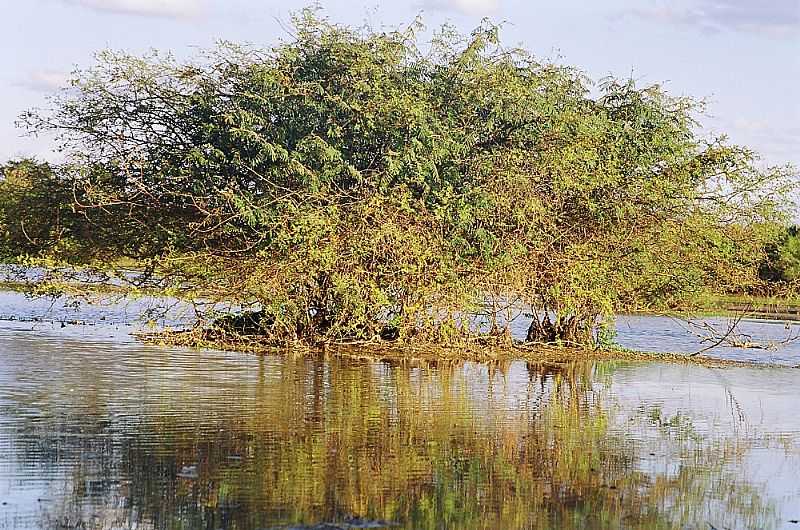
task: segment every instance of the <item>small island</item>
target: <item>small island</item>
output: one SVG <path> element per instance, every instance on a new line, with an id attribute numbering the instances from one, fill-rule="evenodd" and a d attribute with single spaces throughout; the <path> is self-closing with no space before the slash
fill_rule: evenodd
<path id="1" fill-rule="evenodd" d="M 103 51 L 92 69 L 75 72 L 69 86 L 53 97 L 51 109 L 29 111 L 20 118 L 32 133 L 55 133 L 67 162 L 56 165 L 21 159 L 4 165 L 0 211 L 4 257 L 53 270 L 93 270 L 119 277 L 119 269 L 140 271 L 138 282 L 147 281 L 168 295 L 226 302 L 238 310 L 192 336 L 203 345 L 235 345 L 240 330 L 250 344 L 319 346 L 352 343 L 415 345 L 512 344 L 516 343 L 594 346 L 610 339 L 609 319 L 621 311 L 654 311 L 687 306 L 704 296 L 750 293 L 763 289 L 765 263 L 786 230 L 792 167 L 763 167 L 751 150 L 697 133 L 702 102 L 613 77 L 593 82 L 576 68 L 540 61 L 526 51 L 502 45 L 498 27 L 486 22 L 466 36 L 443 26 L 430 42 L 418 42 L 418 24 L 390 32 L 338 26 L 308 9 L 295 17 L 294 40 L 267 50 L 225 43 L 186 62 L 155 52 L 143 57 Z M 511 324 L 527 318 L 525 336 L 512 337 Z"/>

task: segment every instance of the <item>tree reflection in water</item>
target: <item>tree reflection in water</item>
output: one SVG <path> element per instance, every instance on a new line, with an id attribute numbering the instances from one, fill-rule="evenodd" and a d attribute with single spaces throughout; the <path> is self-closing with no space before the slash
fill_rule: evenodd
<path id="1" fill-rule="evenodd" d="M 613 377 L 614 364 L 527 365 L 529 379 L 526 387 L 508 387 L 506 364 L 487 366 L 453 363 L 407 365 L 336 359 L 289 359 L 269 366 L 262 362 L 257 381 L 243 383 L 242 392 L 252 393 L 254 404 L 233 415 L 176 414 L 165 411 L 124 418 L 109 416 L 97 395 L 73 397 L 88 400 L 78 417 L 57 417 L 28 424 L 23 417 L 12 441 L 20 467 L 43 478 L 50 490 L 34 512 L 6 519 L 7 527 L 120 528 L 212 528 L 249 529 L 338 522 L 357 516 L 367 521 L 387 521 L 409 529 L 458 528 L 470 529 L 705 528 L 707 520 L 719 528 L 775 527 L 776 511 L 757 486 L 746 483 L 733 469 L 749 449 L 745 440 L 705 439 L 692 433 L 691 420 L 653 422 L 653 411 L 645 411 L 619 426 L 606 383 Z M 681 455 L 680 464 L 656 471 L 648 466 L 646 437 L 658 439 Z"/>

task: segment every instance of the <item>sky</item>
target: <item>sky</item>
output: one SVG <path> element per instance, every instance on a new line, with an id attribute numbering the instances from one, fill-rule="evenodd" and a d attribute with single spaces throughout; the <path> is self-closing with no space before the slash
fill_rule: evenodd
<path id="1" fill-rule="evenodd" d="M 521 45 L 539 57 L 578 67 L 595 80 L 612 75 L 648 84 L 659 83 L 674 95 L 691 95 L 709 102 L 702 120 L 704 134 L 727 134 L 731 141 L 751 147 L 761 154 L 765 164 L 800 163 L 800 0 L 418 0 L 404 1 L 320 0 L 324 13 L 337 23 L 391 28 L 407 25 L 419 14 L 428 28 L 432 29 L 447 21 L 467 33 L 486 17 L 503 25 L 501 36 L 507 46 Z M 57 160 L 51 139 L 26 137 L 15 125 L 16 118 L 27 108 L 47 106 L 46 96 L 64 85 L 70 70 L 92 66 L 94 53 L 107 48 L 142 53 L 151 49 L 170 50 L 178 57 L 189 57 L 223 39 L 267 47 L 290 38 L 286 28 L 292 13 L 310 4 L 303 0 L 0 0 L 3 23 L 0 43 L 0 160 L 23 156 Z"/>

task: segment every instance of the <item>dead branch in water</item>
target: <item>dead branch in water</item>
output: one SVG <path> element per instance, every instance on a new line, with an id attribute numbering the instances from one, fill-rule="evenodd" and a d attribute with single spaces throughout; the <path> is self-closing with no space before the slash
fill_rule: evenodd
<path id="1" fill-rule="evenodd" d="M 800 339 L 800 332 L 792 333 L 790 324 L 786 324 L 785 329 L 789 332 L 783 340 L 777 341 L 755 341 L 751 335 L 738 331 L 739 324 L 748 315 L 744 311 L 737 314 L 735 318 L 729 320 L 727 328 L 723 334 L 709 322 L 697 322 L 690 320 L 686 320 L 687 330 L 699 338 L 701 343 L 713 343 L 697 351 L 689 354 L 690 358 L 699 355 L 723 344 L 729 347 L 744 349 L 776 350 L 780 346 L 793 342 Z"/>

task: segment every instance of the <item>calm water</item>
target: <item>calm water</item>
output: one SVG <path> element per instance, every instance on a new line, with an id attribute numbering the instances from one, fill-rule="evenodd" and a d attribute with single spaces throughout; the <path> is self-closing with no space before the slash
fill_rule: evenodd
<path id="1" fill-rule="evenodd" d="M 268 357 L 147 347 L 130 340 L 131 316 L 163 303 L 146 299 L 131 305 L 82 306 L 29 300 L 7 293 L 0 296 L 0 315 L 24 315 L 28 321 L 0 321 L 0 529 L 50 528 L 229 529 L 284 528 L 532 529 L 567 528 L 695 529 L 800 528 L 800 470 L 800 370 L 792 368 L 710 368 L 657 363 L 475 364 L 405 365 L 340 359 Z M 620 340 L 648 344 L 654 349 L 691 351 L 695 345 L 666 320 L 621 319 Z M 747 352 L 743 355 L 786 364 L 799 364 L 795 344 L 770 352 Z M 168 302 L 153 320 L 176 324 L 189 316 Z M 761 332 L 781 335 L 785 330 L 752 324 Z"/>

